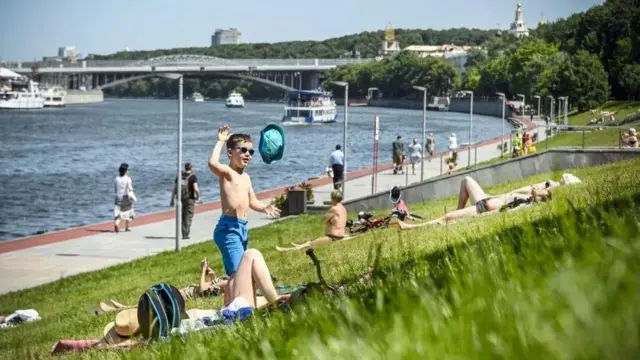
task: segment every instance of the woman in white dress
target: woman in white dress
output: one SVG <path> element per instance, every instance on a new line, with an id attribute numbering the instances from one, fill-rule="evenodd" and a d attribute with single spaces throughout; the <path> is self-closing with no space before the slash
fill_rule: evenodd
<path id="1" fill-rule="evenodd" d="M 132 180 L 129 174 L 129 166 L 125 163 L 121 163 L 119 170 L 119 175 L 115 179 L 114 229 L 116 233 L 119 232 L 119 224 L 121 220 L 125 220 L 125 231 L 129 231 L 129 223 L 134 219 L 135 215 L 133 205 L 135 198 L 132 185 Z"/>
<path id="2" fill-rule="evenodd" d="M 410 160 L 412 167 L 412 172 L 414 176 L 415 174 L 415 164 L 421 159 L 422 149 L 421 145 L 418 143 L 416 138 L 413 138 L 413 142 L 412 143 L 409 147 L 410 156 Z"/>

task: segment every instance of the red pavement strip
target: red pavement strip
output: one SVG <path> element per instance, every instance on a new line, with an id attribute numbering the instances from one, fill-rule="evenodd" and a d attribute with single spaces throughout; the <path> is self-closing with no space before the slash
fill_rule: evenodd
<path id="1" fill-rule="evenodd" d="M 113 232 L 113 221 L 103 223 L 74 228 L 16 239 L 7 241 L 0 242 L 0 253 L 4 253 L 79 238 L 94 235 L 97 233 Z M 144 215 L 137 217 L 131 227 L 139 226 L 174 219 L 175 217 L 175 210 L 161 212 Z M 266 199 L 275 197 L 285 192 L 288 187 L 280 187 L 255 194 L 260 199 Z M 219 201 L 209 203 L 196 205 L 196 213 L 200 213 L 219 209 L 221 205 Z M 373 168 L 369 168 L 349 173 L 347 175 L 348 181 L 373 174 Z M 332 183 L 332 179 L 327 177 L 306 181 L 314 187 L 323 186 Z M 499 137 L 477 143 L 477 146 L 483 146 L 495 143 L 499 143 L 501 138 Z M 378 172 L 393 169 L 393 164 L 386 164 L 378 167 Z M 524 122 L 529 130 L 536 126 L 526 119 L 519 119 Z M 434 158 L 435 157 L 445 154 L 445 152 L 433 154 Z M 458 152 L 464 152 L 467 148 L 463 148 Z"/>

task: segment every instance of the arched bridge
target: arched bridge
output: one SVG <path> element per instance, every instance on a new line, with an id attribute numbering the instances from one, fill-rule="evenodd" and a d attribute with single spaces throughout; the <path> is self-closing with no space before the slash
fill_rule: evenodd
<path id="1" fill-rule="evenodd" d="M 64 85 L 69 88 L 76 89 L 81 87 L 99 89 L 113 87 L 133 80 L 153 77 L 167 73 L 177 73 L 189 76 L 209 76 L 235 78 L 255 81 L 288 90 L 296 88 L 312 89 L 317 87 L 324 72 L 341 65 L 369 63 L 375 59 L 228 59 L 198 55 L 171 55 L 142 60 L 83 60 L 74 62 L 68 61 L 27 62 L 7 63 L 1 65 L 21 74 L 35 77 L 42 82 Z"/>

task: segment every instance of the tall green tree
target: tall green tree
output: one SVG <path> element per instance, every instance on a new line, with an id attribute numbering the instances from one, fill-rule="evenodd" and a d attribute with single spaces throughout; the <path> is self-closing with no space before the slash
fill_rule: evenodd
<path id="1" fill-rule="evenodd" d="M 620 80 L 620 84 L 627 92 L 629 99 L 638 99 L 637 95 L 640 93 L 640 64 L 626 64 L 622 70 L 619 78 Z"/>
<path id="2" fill-rule="evenodd" d="M 558 94 L 569 96 L 570 102 L 577 105 L 579 111 L 584 111 L 596 107 L 607 100 L 609 93 L 609 89 L 608 77 L 604 67 L 597 56 L 583 50 L 568 58 L 560 67 L 557 86 L 555 87 Z"/>

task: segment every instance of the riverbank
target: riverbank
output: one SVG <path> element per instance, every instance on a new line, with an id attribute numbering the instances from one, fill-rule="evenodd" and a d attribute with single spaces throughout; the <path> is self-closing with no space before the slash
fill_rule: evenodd
<path id="1" fill-rule="evenodd" d="M 0 132 L 6 136 L 0 151 L 0 181 L 6 186 L 0 187 L 5 221 L 0 228 L 0 241 L 51 231 L 100 223 L 111 216 L 113 209 L 113 183 L 119 164 L 124 162 L 129 164 L 137 197 L 136 211 L 138 215 L 170 210 L 171 180 L 176 177 L 177 101 L 111 99 L 101 104 L 41 110 L 37 112 L 0 113 Z M 243 109 L 227 109 L 222 102 L 185 103 L 183 121 L 183 161 L 192 163 L 201 189 L 202 201 L 211 202 L 219 198 L 217 179 L 211 175 L 206 163 L 214 143 L 216 129 L 224 123 L 230 124 L 233 131 L 247 133 L 257 142 L 264 125 L 275 122 L 283 127 L 287 140 L 286 156 L 277 164 L 267 165 L 256 156 L 249 167 L 255 191 L 260 192 L 302 182 L 310 176 L 323 174 L 329 154 L 342 142 L 343 128 L 341 123 L 312 126 L 300 126 L 281 123 L 283 105 L 250 103 Z M 409 140 L 422 132 L 422 112 L 362 107 L 349 111 L 348 154 L 349 170 L 367 169 L 372 166 L 373 117 L 380 116 L 380 162 L 390 161 L 392 143 L 399 133 Z M 442 112 L 430 114 L 429 131 L 434 133 L 437 151 L 445 148 L 449 132 L 463 134 L 468 127 L 468 115 Z M 474 141 L 482 141 L 501 134 L 501 123 L 494 118 L 479 116 L 474 118 Z"/>
<path id="2" fill-rule="evenodd" d="M 414 344 L 428 343 L 443 356 L 451 349 L 460 349 L 460 339 L 466 339 L 456 326 L 464 322 L 464 330 L 481 323 L 491 327 L 491 333 L 502 335 L 511 354 L 529 354 L 534 343 L 537 357 L 544 348 L 548 356 L 555 354 L 556 337 L 539 337 L 540 321 L 551 324 L 546 331 L 553 330 L 559 316 L 576 328 L 571 331 L 557 330 L 569 337 L 586 330 L 600 335 L 603 323 L 622 331 L 630 312 L 617 310 L 601 317 L 603 299 L 632 308 L 635 303 L 626 290 L 633 287 L 636 258 L 621 250 L 634 248 L 626 240 L 637 231 L 637 218 L 637 208 L 629 208 L 638 201 L 632 174 L 640 166 L 637 161 L 571 171 L 586 182 L 578 187 L 586 191 L 558 191 L 553 201 L 517 212 L 505 212 L 439 227 L 400 231 L 393 229 L 370 232 L 355 239 L 317 248 L 316 253 L 322 263 L 324 276 L 331 283 L 350 283 L 374 265 L 373 282 L 347 288 L 343 296 L 324 299 L 313 297 L 303 310 L 294 310 L 293 316 L 270 317 L 267 323 L 256 317 L 249 326 L 234 326 L 215 332 L 205 331 L 185 338 L 138 349 L 126 355 L 132 357 L 154 356 L 171 359 L 178 355 L 219 357 L 221 346 L 243 346 L 241 353 L 247 358 L 264 357 L 265 335 L 276 352 L 269 352 L 273 357 L 288 358 L 294 346 L 297 357 L 312 356 L 308 346 L 319 347 L 324 343 L 312 343 L 319 334 L 328 339 L 342 339 L 341 347 L 333 347 L 332 355 L 339 358 L 358 357 L 351 349 L 356 343 L 360 355 L 381 353 L 365 344 L 382 344 L 391 348 L 388 334 L 394 334 L 393 345 L 406 342 L 406 346 L 395 346 L 393 354 L 413 358 L 425 352 Z M 191 246 L 179 254 L 167 253 L 57 282 L 38 288 L 2 296 L 2 311 L 9 312 L 25 303 L 41 312 L 42 320 L 9 330 L 0 342 L 10 358 L 47 357 L 54 342 L 62 338 L 88 339 L 101 337 L 105 325 L 113 320 L 114 313 L 95 315 L 92 310 L 96 302 L 114 299 L 125 304 L 136 304 L 141 293 L 153 283 L 161 281 L 180 287 L 197 281 L 200 260 L 207 255 L 212 269 L 222 268 L 220 256 L 212 243 Z M 251 231 L 250 246 L 262 252 L 274 277 L 282 284 L 302 284 L 317 280 L 314 267 L 302 252 L 280 253 L 273 248 L 320 235 L 323 229 L 321 217 L 300 217 Z M 567 310 L 567 294 L 556 289 L 565 289 L 568 283 L 575 292 L 587 291 L 580 301 L 598 311 L 589 327 L 584 325 L 585 317 Z M 457 199 L 449 197 L 409 207 L 414 212 L 429 219 L 439 217 L 444 209 L 455 208 Z M 499 193 L 561 175 L 558 171 L 484 189 L 491 193 Z M 187 308 L 219 309 L 222 298 L 187 300 Z M 603 269 L 615 268 L 615 279 L 622 287 L 611 286 L 612 280 L 599 277 Z M 594 260 L 609 259 L 607 265 L 577 266 L 586 264 L 573 255 Z M 78 356 L 106 358 L 124 354 L 111 352 L 90 352 Z M 464 343 L 467 354 L 477 352 L 477 341 Z M 609 296 L 589 296 L 595 284 Z M 425 333 L 425 320 L 438 326 L 437 331 Z M 495 342 L 482 336 L 483 347 L 490 348 Z M 539 322 L 526 322 L 533 313 Z M 538 298 L 551 299 L 541 307 Z M 353 334 L 370 340 L 357 342 Z M 616 229 L 615 234 L 603 234 L 609 229 Z M 604 240 L 616 246 L 602 246 Z M 450 293 L 460 294 L 451 301 Z M 598 222 L 583 222 L 596 217 Z M 500 309 L 497 315 L 489 309 Z"/>
<path id="3" fill-rule="evenodd" d="M 89 271 L 96 270 L 174 249 L 175 245 L 175 212 L 171 210 L 140 216 L 132 223 L 131 232 L 114 233 L 112 222 L 107 222 L 13 240 L 0 242 L 0 272 L 4 275 L 0 281 L 0 293 L 22 289 L 35 286 Z M 211 240 L 213 228 L 221 214 L 219 201 L 197 205 L 191 232 L 191 239 L 182 241 L 183 246 Z M 417 166 L 415 175 L 392 175 L 392 165 L 382 161 L 378 168 L 376 192 L 385 192 L 396 186 L 402 186 L 419 182 L 421 178 L 421 167 Z M 472 148 L 459 148 L 459 167 L 468 166 L 467 160 L 471 159 L 471 164 L 482 162 L 500 155 L 497 145 L 502 140 L 498 137 L 478 144 Z M 374 172 L 371 167 L 361 170 L 347 173 L 346 200 L 360 198 L 372 193 L 372 176 Z M 326 176 L 308 181 L 313 187 L 315 205 L 321 205 L 328 200 L 333 189 L 332 180 Z M 442 152 L 423 162 L 425 179 L 440 176 L 443 172 L 443 157 L 446 155 Z M 251 212 L 249 218 L 249 225 L 251 229 L 269 224 L 273 222 L 262 214 Z M 264 202 L 269 202 L 285 191 L 287 187 L 279 187 L 271 190 L 258 192 L 256 196 Z M 473 151 L 471 158 L 466 154 L 469 150 Z M 37 268 L 31 265 L 37 263 Z"/>

